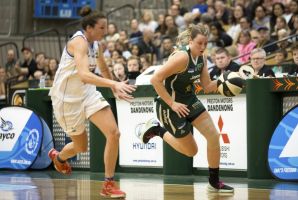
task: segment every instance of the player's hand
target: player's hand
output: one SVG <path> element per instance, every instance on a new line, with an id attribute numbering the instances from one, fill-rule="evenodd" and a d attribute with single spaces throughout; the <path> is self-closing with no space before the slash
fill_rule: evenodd
<path id="1" fill-rule="evenodd" d="M 128 101 L 134 98 L 133 97 L 133 96 L 130 94 L 136 90 L 136 86 L 134 85 L 130 85 L 129 86 L 128 81 L 124 81 L 122 82 L 116 82 L 116 83 L 113 89 L 112 90 L 113 92 L 115 97 L 119 99 L 124 99 L 122 100 Z"/>
<path id="2" fill-rule="evenodd" d="M 175 112 L 176 112 L 179 117 L 182 118 L 180 117 L 185 117 L 189 114 L 190 110 L 187 107 L 187 105 L 180 103 L 174 101 L 171 106 L 171 109 Z"/>

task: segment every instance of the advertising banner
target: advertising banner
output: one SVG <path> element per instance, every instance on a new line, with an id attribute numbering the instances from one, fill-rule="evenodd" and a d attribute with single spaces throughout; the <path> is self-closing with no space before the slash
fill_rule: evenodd
<path id="1" fill-rule="evenodd" d="M 216 95 L 202 95 L 198 97 L 202 102 L 206 109 L 210 114 L 213 121 L 220 134 L 220 147 L 221 151 L 220 162 L 220 169 L 230 169 L 247 170 L 247 139 L 246 116 L 246 97 L 244 93 L 240 95 L 235 97 L 227 97 Z M 193 166 L 199 168 L 208 168 L 207 155 L 207 143 L 205 138 L 194 128 L 194 136 L 199 148 L 198 154 L 194 158 L 193 162 Z"/>
<path id="2" fill-rule="evenodd" d="M 43 128 L 41 120 L 35 113 L 28 109 L 21 107 L 7 107 L 0 110 L 0 168 L 22 169 L 26 169 L 32 165 L 35 160 L 40 149 L 42 140 L 43 132 Z"/>
<path id="3" fill-rule="evenodd" d="M 298 180 L 298 120 L 298 105 L 286 113 L 276 128 L 273 134 L 269 145 L 268 156 L 268 161 L 270 170 L 272 174 L 276 177 L 280 179 L 287 180 Z"/>
<path id="4" fill-rule="evenodd" d="M 136 128 L 139 124 L 146 123 L 150 119 L 156 117 L 155 108 L 155 103 L 153 97 L 147 97 L 143 98 L 137 98 L 133 99 L 130 103 L 122 100 L 116 100 L 118 123 L 121 135 L 120 139 L 119 158 L 119 162 L 120 166 L 131 166 L 154 167 L 163 167 L 163 143 L 161 138 L 157 137 L 151 139 L 148 144 L 143 144 L 140 140 L 136 135 Z"/>

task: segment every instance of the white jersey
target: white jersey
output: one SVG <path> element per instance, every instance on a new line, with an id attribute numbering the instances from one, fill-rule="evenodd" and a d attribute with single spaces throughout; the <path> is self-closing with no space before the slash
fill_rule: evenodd
<path id="1" fill-rule="evenodd" d="M 52 87 L 49 94 L 51 96 L 65 102 L 77 102 L 81 101 L 89 94 L 96 91 L 96 86 L 91 84 L 83 83 L 78 75 L 77 67 L 75 63 L 74 58 L 67 50 L 67 44 L 63 51 L 58 69 L 55 76 Z M 98 42 L 93 42 L 92 44 L 88 43 L 89 44 L 88 51 L 89 66 L 89 70 L 92 71 L 96 68 L 97 64 L 98 50 Z M 81 37 L 88 41 L 82 31 L 77 31 L 70 40 L 76 37 Z"/>

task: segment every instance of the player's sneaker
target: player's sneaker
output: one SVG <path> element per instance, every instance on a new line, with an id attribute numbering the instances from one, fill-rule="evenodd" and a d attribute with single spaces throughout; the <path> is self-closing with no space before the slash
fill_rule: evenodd
<path id="1" fill-rule="evenodd" d="M 219 181 L 216 186 L 213 186 L 209 183 L 207 187 L 207 189 L 209 192 L 220 193 L 232 193 L 234 192 L 234 188 L 233 188 L 229 186 L 224 184 L 223 182 Z"/>
<path id="2" fill-rule="evenodd" d="M 63 174 L 70 175 L 72 170 L 71 171 L 71 167 L 70 164 L 66 161 L 62 163 L 61 162 L 57 160 L 57 155 L 58 157 L 59 152 L 53 148 L 49 151 L 48 155 L 49 157 L 53 162 L 54 166 L 57 171 Z"/>
<path id="3" fill-rule="evenodd" d="M 126 197 L 126 193 L 120 190 L 117 186 L 115 182 L 116 181 L 105 181 L 103 184 L 102 190 L 101 190 L 100 194 L 102 197 L 109 198 L 124 198 Z"/>
<path id="4" fill-rule="evenodd" d="M 150 139 L 156 136 L 158 136 L 158 131 L 155 131 L 160 127 L 159 123 L 156 119 L 152 118 L 145 123 L 139 124 L 136 126 L 135 133 L 138 138 L 145 144 L 149 142 Z"/>

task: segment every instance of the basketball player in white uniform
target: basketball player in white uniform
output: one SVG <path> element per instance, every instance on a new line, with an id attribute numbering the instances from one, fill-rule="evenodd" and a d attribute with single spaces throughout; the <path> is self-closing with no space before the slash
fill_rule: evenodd
<path id="1" fill-rule="evenodd" d="M 73 141 L 65 145 L 61 152 L 53 149 L 49 152 L 49 156 L 52 160 L 57 171 L 64 174 L 71 174 L 71 168 L 67 160 L 78 153 L 87 151 L 87 146 L 88 142 L 85 126 L 85 120 L 88 119 L 96 125 L 102 131 L 106 138 L 106 142 L 104 155 L 105 171 L 105 180 L 100 195 L 111 198 L 120 198 L 125 197 L 125 192 L 118 189 L 114 181 L 114 174 L 116 162 L 118 156 L 119 136 L 119 131 L 115 120 L 109 105 L 98 91 L 96 91 L 96 86 L 105 87 L 110 87 L 117 98 L 128 100 L 132 99 L 130 93 L 135 90 L 135 86 L 128 85 L 127 82 L 118 82 L 111 80 L 111 76 L 107 66 L 105 64 L 102 49 L 98 41 L 102 39 L 106 33 L 107 27 L 107 20 L 105 16 L 96 11 L 91 11 L 90 7 L 86 7 L 81 10 L 82 22 L 82 30 L 75 33 L 65 47 L 62 55 L 59 67 L 54 79 L 53 86 L 50 91 L 55 117 L 63 129 Z M 102 77 L 97 76 L 91 72 L 97 65 L 100 69 Z"/>

